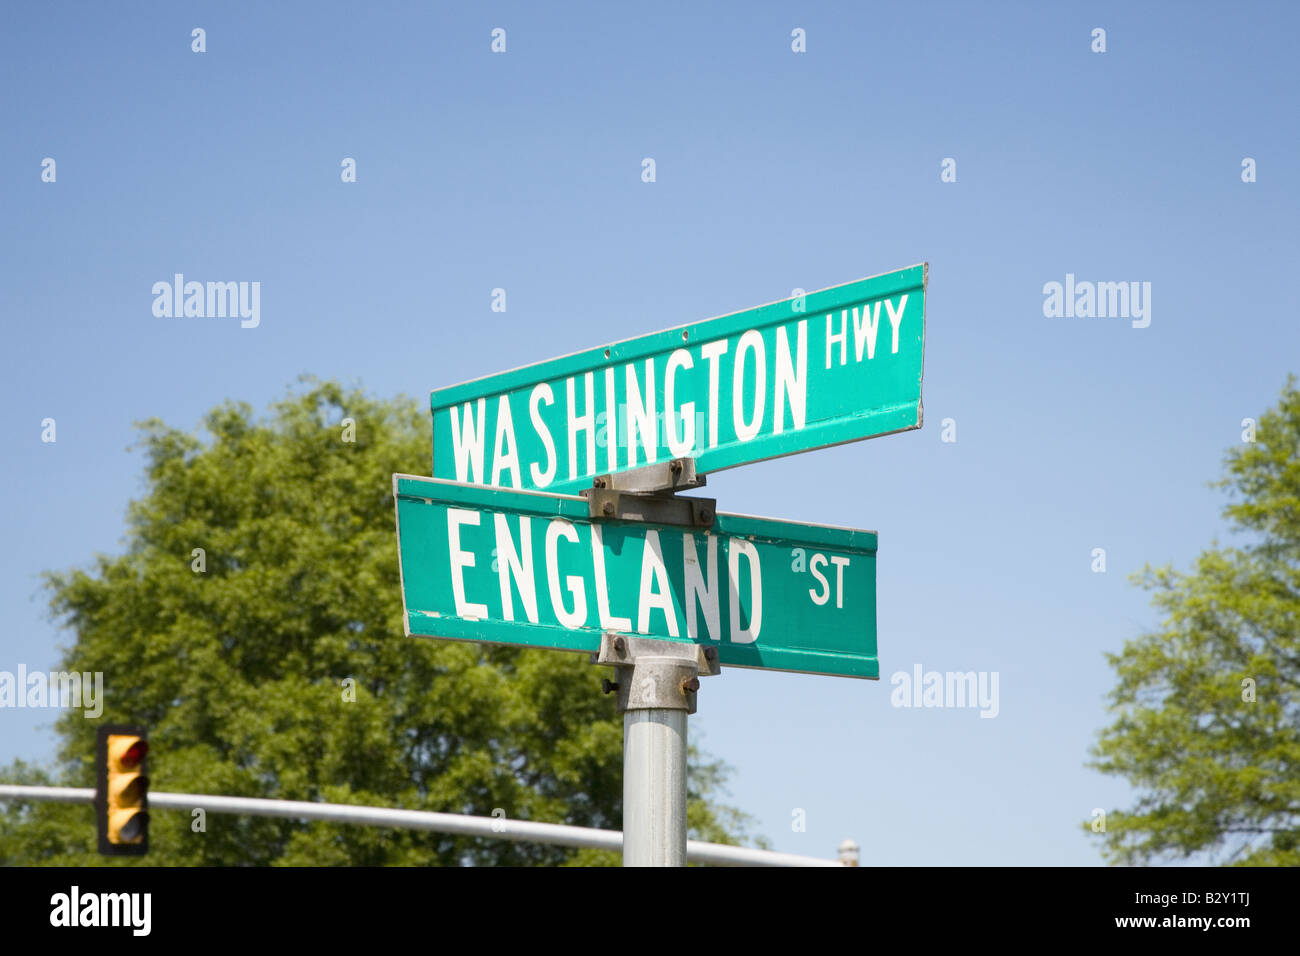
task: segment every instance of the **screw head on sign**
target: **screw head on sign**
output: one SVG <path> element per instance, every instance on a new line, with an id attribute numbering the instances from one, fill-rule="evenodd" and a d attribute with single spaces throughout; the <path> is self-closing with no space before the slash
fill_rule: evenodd
<path id="1" fill-rule="evenodd" d="M 701 509 L 700 516 L 701 521 L 707 523 L 713 521 L 713 513 L 708 509 Z"/>
<path id="2" fill-rule="evenodd" d="M 615 508 L 613 502 L 605 502 L 602 509 L 603 514 L 607 516 L 613 516 L 615 512 Z"/>
<path id="3" fill-rule="evenodd" d="M 626 642 L 624 638 L 620 636 L 614 638 L 613 643 L 615 651 L 621 655 L 625 652 L 626 646 Z"/>
<path id="4" fill-rule="evenodd" d="M 682 461 L 675 459 L 670 462 L 670 470 L 674 473 L 680 473 L 682 469 Z"/>
<path id="5" fill-rule="evenodd" d="M 683 692 L 694 692 L 698 691 L 700 684 L 698 677 L 690 677 L 682 681 L 681 685 Z"/>
<path id="6" fill-rule="evenodd" d="M 604 488 L 605 484 L 602 478 L 597 478 L 593 480 L 593 487 L 598 488 Z"/>

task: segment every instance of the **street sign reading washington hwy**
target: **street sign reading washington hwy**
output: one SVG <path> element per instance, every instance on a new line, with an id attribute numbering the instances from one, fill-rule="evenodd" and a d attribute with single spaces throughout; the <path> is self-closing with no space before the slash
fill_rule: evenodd
<path id="1" fill-rule="evenodd" d="M 918 428 L 922 418 L 921 392 L 927 266 L 923 264 L 732 314 L 580 352 L 431 392 L 434 477 L 461 482 L 571 493 L 591 485 L 593 476 L 614 474 L 673 459 L 693 459 L 699 474 L 828 446 Z"/>
<path id="2" fill-rule="evenodd" d="M 592 520 L 586 498 L 394 475 L 405 627 L 408 634 L 595 653 L 606 631 L 717 648 L 720 664 L 877 679 L 875 532 L 718 513 L 707 530 L 616 520 Z"/>

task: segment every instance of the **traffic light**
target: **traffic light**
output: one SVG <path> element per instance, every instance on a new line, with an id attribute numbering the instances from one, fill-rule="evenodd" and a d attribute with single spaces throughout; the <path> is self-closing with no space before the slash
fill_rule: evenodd
<path id="1" fill-rule="evenodd" d="M 106 855 L 145 855 L 148 849 L 147 768 L 148 745 L 143 728 L 120 726 L 101 726 L 98 732 L 96 748 L 96 806 L 99 853 Z"/>

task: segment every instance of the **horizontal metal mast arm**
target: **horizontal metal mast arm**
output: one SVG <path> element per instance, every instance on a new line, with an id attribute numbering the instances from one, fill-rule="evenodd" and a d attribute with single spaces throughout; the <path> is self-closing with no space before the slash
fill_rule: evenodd
<path id="1" fill-rule="evenodd" d="M 151 792 L 147 798 L 151 809 L 193 810 L 198 807 L 210 812 L 395 827 L 515 841 L 622 851 L 623 835 L 618 831 L 501 818 L 340 804 L 196 794 Z M 699 841 L 688 841 L 687 852 L 689 862 L 744 866 L 842 866 L 838 861 Z M 90 804 L 94 799 L 94 788 L 76 788 L 0 785 L 0 799 Z"/>

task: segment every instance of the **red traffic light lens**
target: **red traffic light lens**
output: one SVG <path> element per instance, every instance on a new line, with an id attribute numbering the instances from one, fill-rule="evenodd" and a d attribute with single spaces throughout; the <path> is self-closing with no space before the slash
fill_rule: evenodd
<path id="1" fill-rule="evenodd" d="M 133 767 L 139 764 L 147 754 L 148 746 L 146 742 L 142 740 L 136 740 L 123 754 L 120 761 L 123 766 L 128 767 Z"/>

